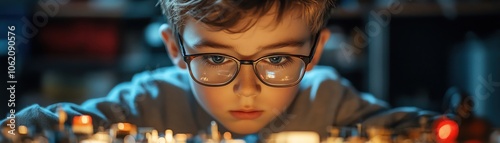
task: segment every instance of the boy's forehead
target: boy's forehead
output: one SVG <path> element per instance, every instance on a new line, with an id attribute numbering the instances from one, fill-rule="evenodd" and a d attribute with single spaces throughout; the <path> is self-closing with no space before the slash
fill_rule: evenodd
<path id="1" fill-rule="evenodd" d="M 193 30 L 200 31 L 206 31 L 210 33 L 231 33 L 232 35 L 236 35 L 236 37 L 240 37 L 240 35 L 246 35 L 246 33 L 253 33 L 250 31 L 259 31 L 271 33 L 276 32 L 285 34 L 282 30 L 286 29 L 293 30 L 289 32 L 304 32 L 309 34 L 307 35 L 311 35 L 310 30 L 310 26 L 304 17 L 302 17 L 300 11 L 294 10 L 290 10 L 282 12 L 282 17 L 278 19 L 278 9 L 275 4 L 267 13 L 262 16 L 257 15 L 253 12 L 249 12 L 241 16 L 240 20 L 236 22 L 236 25 L 229 27 L 217 27 L 205 24 L 200 20 L 196 20 L 191 17 L 187 16 L 184 24 L 183 29 L 196 28 Z M 251 28 L 242 31 L 242 29 L 247 29 L 249 24 Z M 243 32 L 227 32 L 229 31 L 241 31 Z"/>
<path id="2" fill-rule="evenodd" d="M 243 46 L 262 47 L 271 44 L 273 44 L 278 41 L 288 41 L 293 40 L 300 41 L 298 40 L 306 41 L 310 40 L 312 34 L 309 26 L 305 20 L 300 18 L 296 12 L 289 12 L 285 13 L 280 21 L 276 20 L 276 15 L 271 11 L 267 14 L 258 18 L 252 16 L 248 16 L 239 21 L 236 27 L 230 27 L 236 29 L 240 28 L 246 24 L 255 20 L 256 23 L 246 31 L 237 33 L 229 33 L 223 30 L 215 31 L 214 28 L 199 21 L 192 18 L 186 18 L 185 25 L 181 34 L 184 37 L 186 45 L 191 46 L 200 41 L 209 41 L 217 43 L 222 43 L 231 46 Z"/>

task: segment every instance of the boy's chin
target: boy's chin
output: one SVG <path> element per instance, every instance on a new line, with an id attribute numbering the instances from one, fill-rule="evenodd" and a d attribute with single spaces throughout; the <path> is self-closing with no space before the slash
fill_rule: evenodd
<path id="1" fill-rule="evenodd" d="M 225 127 L 229 130 L 234 133 L 246 135 L 244 134 L 251 134 L 256 133 L 262 129 L 265 125 L 265 124 L 260 125 L 260 123 L 251 122 L 245 121 L 238 121 L 235 123 L 231 123 L 226 126 Z"/>

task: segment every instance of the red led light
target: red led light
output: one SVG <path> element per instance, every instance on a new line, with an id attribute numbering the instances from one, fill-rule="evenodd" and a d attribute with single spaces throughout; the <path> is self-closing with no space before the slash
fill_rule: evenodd
<path id="1" fill-rule="evenodd" d="M 444 118 L 436 121 L 435 127 L 436 140 L 440 143 L 454 143 L 457 137 L 459 132 L 459 128 L 458 124 L 454 121 L 449 119 Z"/>

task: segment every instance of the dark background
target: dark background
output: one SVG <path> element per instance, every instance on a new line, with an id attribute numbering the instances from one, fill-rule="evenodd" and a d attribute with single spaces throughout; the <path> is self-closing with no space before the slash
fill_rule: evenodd
<path id="1" fill-rule="evenodd" d="M 476 105 L 473 110 L 477 116 L 489 120 L 496 128 L 500 127 L 500 111 L 494 111 L 500 108 L 500 2 L 491 0 L 408 0 L 402 1 L 376 0 L 344 0 L 339 2 L 333 18 L 329 20 L 328 28 L 332 31 L 332 37 L 324 51 L 320 64 L 335 67 L 341 75 L 349 79 L 358 90 L 371 93 L 395 107 L 404 106 L 414 106 L 433 111 L 443 112 L 443 97 L 448 88 L 453 86 L 468 92 L 475 99 Z M 6 32 L 8 24 L 16 26 L 17 37 L 23 37 L 26 41 L 18 40 L 16 52 L 16 107 L 18 111 L 27 106 L 37 104 L 44 106 L 59 102 L 69 102 L 80 103 L 90 98 L 106 96 L 110 89 L 121 82 L 129 81 L 134 73 L 171 65 L 157 31 L 159 25 L 164 21 L 159 7 L 155 7 L 156 0 L 69 0 L 64 4 L 57 4 L 58 10 L 52 17 L 39 3 L 49 1 L 19 1 L 9 0 L 0 2 L 0 59 L 7 59 Z M 7 107 L 8 91 L 3 90 L 0 95 L 0 115 L 6 115 L 10 108 Z M 402 11 L 392 13 L 390 4 L 398 4 Z M 35 28 L 27 31 L 29 35 L 21 33 L 28 24 Z M 7 72 L 7 62 L 0 62 L 3 72 Z M 377 17 L 389 23 L 385 26 Z M 40 27 L 35 22 L 47 22 Z M 45 12 L 46 18 L 39 15 Z M 6 74 L 1 78 L 7 80 Z M 490 82 L 486 84 L 483 79 Z"/>

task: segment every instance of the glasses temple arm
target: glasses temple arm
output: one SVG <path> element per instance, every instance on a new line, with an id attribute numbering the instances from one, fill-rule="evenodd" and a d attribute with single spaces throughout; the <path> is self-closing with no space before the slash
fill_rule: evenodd
<path id="1" fill-rule="evenodd" d="M 318 32 L 315 37 L 315 38 L 312 49 L 311 49 L 308 62 L 309 63 L 313 60 L 315 53 L 316 49 L 320 34 L 320 32 Z"/>

